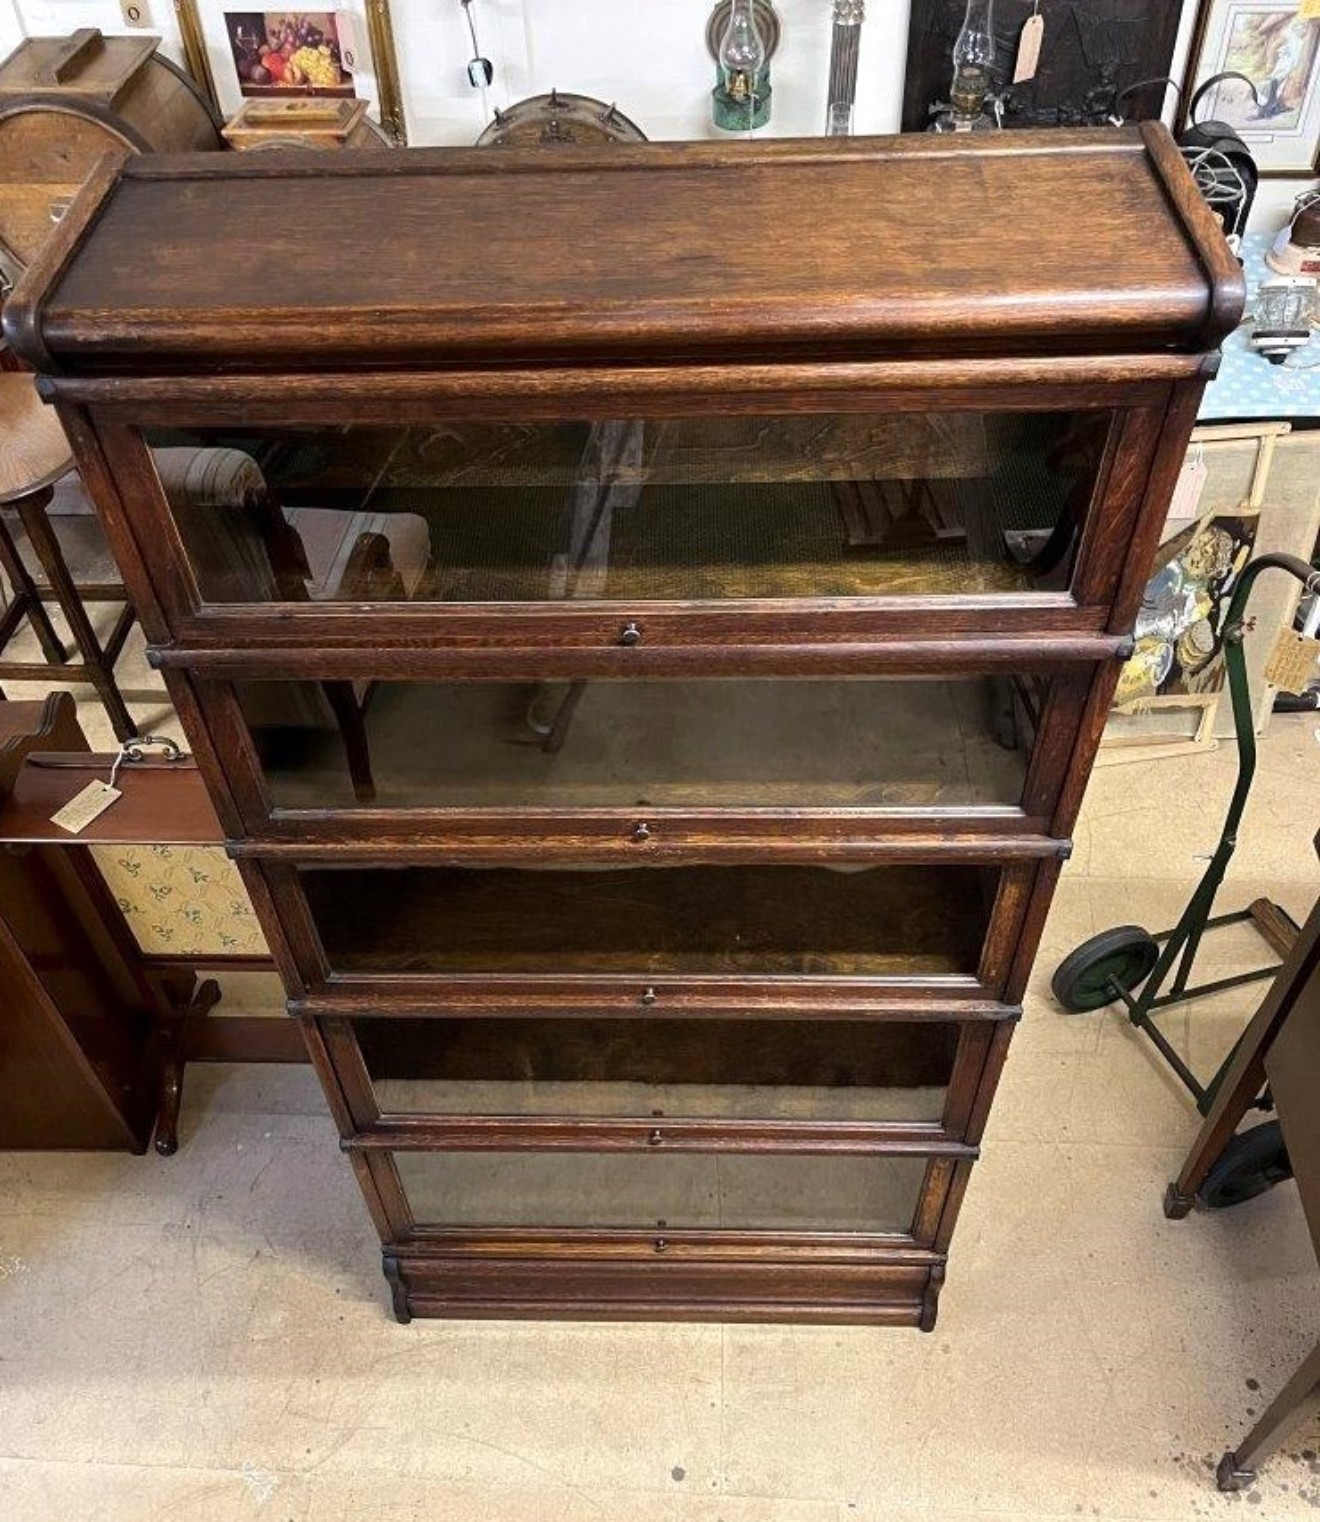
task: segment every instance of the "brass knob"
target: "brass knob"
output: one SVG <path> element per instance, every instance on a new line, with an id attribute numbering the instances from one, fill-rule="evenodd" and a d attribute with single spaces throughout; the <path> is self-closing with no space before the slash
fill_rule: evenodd
<path id="1" fill-rule="evenodd" d="M 640 996 L 640 1003 L 645 1006 L 650 1006 L 656 1004 L 657 996 L 653 987 L 647 987 Z"/>
<path id="2" fill-rule="evenodd" d="M 654 1129 L 648 1134 L 647 1141 L 648 1146 L 658 1146 L 662 1144 L 663 1140 L 663 1135 L 661 1129 Z"/>
<path id="3" fill-rule="evenodd" d="M 624 646 L 630 647 L 639 644 L 642 638 L 642 632 L 640 626 L 635 621 L 629 621 L 620 632 L 619 643 Z"/>
<path id="4" fill-rule="evenodd" d="M 662 1253 L 666 1251 L 669 1245 L 667 1239 L 659 1237 L 654 1240 L 654 1250 L 658 1253 Z"/>
<path id="5" fill-rule="evenodd" d="M 632 839 L 638 843 L 644 843 L 651 838 L 652 831 L 649 825 L 645 822 L 638 822 L 635 826 L 632 832 Z"/>

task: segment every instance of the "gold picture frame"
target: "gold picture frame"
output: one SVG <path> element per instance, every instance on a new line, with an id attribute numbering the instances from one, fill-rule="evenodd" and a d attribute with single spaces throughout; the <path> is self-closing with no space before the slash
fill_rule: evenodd
<path id="1" fill-rule="evenodd" d="M 406 124 L 394 34 L 387 0 L 363 0 L 368 41 L 377 88 L 377 107 L 381 127 L 395 146 L 407 146 Z M 217 111 L 224 115 L 224 110 L 210 63 L 204 26 L 198 0 L 173 0 L 187 69 Z"/>

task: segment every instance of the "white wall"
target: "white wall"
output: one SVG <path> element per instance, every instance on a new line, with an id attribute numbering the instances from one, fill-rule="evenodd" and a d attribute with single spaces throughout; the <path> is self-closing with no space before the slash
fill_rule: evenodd
<path id="1" fill-rule="evenodd" d="M 712 0 L 475 0 L 472 9 L 483 51 L 496 67 L 495 83 L 485 99 L 467 83 L 468 35 L 459 0 L 390 0 L 411 142 L 469 144 L 479 134 L 491 108 L 555 87 L 615 101 L 652 139 L 714 136 L 708 105 L 715 67 L 705 49 L 704 32 Z M 831 0 L 776 0 L 784 36 L 772 73 L 775 95 L 769 135 L 817 134 L 823 124 L 830 35 Z M 906 0 L 872 0 L 863 30 L 855 127 L 860 134 L 898 130 L 909 15 Z M 125 31 L 118 0 L 0 0 L 0 57 L 25 35 L 66 33 L 78 26 L 98 25 L 108 33 Z M 1301 185 L 1295 182 L 1263 180 L 1250 225 L 1266 230 L 1282 224 Z M 167 53 L 179 60 L 178 31 L 172 0 L 143 0 Z M 1173 71 L 1177 78 L 1185 67 L 1197 0 L 1184 0 Z M 221 37 L 211 53 L 213 71 L 225 82 L 232 73 Z M 212 13 L 252 6 L 252 0 L 202 0 Z M 362 76 L 359 93 L 374 98 L 374 79 Z M 364 0 L 345 0 L 360 15 Z"/>
<path id="2" fill-rule="evenodd" d="M 715 65 L 704 45 L 711 0 L 476 0 L 472 8 L 483 50 L 497 71 L 489 101 L 499 106 L 554 87 L 614 101 L 652 138 L 692 138 L 712 135 L 709 93 L 715 82 Z M 471 48 L 458 0 L 421 5 L 395 0 L 393 11 L 410 121 L 418 124 L 417 140 L 472 141 L 484 123 L 480 96 L 467 85 L 465 67 Z M 775 95 L 769 134 L 789 136 L 820 133 L 823 124 L 830 38 L 830 0 L 778 0 L 784 38 L 771 72 Z M 864 25 L 856 123 L 860 132 L 897 131 L 907 34 L 907 6 L 899 0 L 872 1 L 873 18 Z M 432 67 L 416 68 L 419 57 L 435 61 Z"/>
<path id="3" fill-rule="evenodd" d="M 80 27 L 97 26 L 108 35 L 129 33 L 131 29 L 125 25 L 117 0 L 0 0 L 0 54 L 6 55 L 26 35 L 65 35 Z M 178 47 L 178 30 L 170 0 L 143 0 L 143 6 L 153 22 L 151 29 L 162 35 L 164 51 L 180 63 L 183 59 Z"/>

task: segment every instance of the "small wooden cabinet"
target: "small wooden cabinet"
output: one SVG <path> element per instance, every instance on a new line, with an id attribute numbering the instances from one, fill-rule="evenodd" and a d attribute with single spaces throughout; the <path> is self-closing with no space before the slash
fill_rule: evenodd
<path id="1" fill-rule="evenodd" d="M 99 176 L 5 312 L 6 329 L 59 408 L 263 921 L 383 1244 L 397 1314 L 832 1319 L 932 1326 L 950 1240 L 1201 389 L 1242 301 L 1242 278 L 1164 130 L 525 152 L 412 152 L 380 160 L 138 161 Z M 178 449 L 194 450 L 191 490 L 178 492 Z"/>

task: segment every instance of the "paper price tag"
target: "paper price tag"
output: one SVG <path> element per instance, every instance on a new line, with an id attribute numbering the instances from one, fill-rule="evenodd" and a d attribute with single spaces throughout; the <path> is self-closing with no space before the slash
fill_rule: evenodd
<path id="1" fill-rule="evenodd" d="M 122 791 L 100 780 L 90 783 L 51 817 L 51 822 L 71 834 L 79 834 L 122 796 Z"/>
<path id="2" fill-rule="evenodd" d="M 1043 39 L 1044 19 L 1038 12 L 1026 20 L 1020 35 L 1012 83 L 1027 82 L 1036 76 Z"/>
<path id="3" fill-rule="evenodd" d="M 1297 694 L 1304 691 L 1309 682 L 1317 673 L 1317 659 L 1320 655 L 1320 640 L 1308 638 L 1290 629 L 1280 631 L 1264 669 L 1264 676 L 1267 683 L 1285 692 Z"/>
<path id="4" fill-rule="evenodd" d="M 334 13 L 336 34 L 343 66 L 348 73 L 355 74 L 364 69 L 369 69 L 369 60 L 359 34 L 358 18 L 352 11 L 340 10 Z"/>
<path id="5" fill-rule="evenodd" d="M 1185 460 L 1180 470 L 1167 514 L 1167 522 L 1184 522 L 1192 520 L 1198 516 L 1201 499 L 1208 479 L 1208 470 L 1203 456 L 1198 452 Z"/>
<path id="6" fill-rule="evenodd" d="M 150 28 L 152 24 L 150 10 L 147 0 L 120 0 L 120 11 L 125 25 L 131 28 Z"/>
<path id="7" fill-rule="evenodd" d="M 1298 19 L 1307 20 L 1320 19 L 1320 0 L 1301 0 L 1298 11 Z"/>

